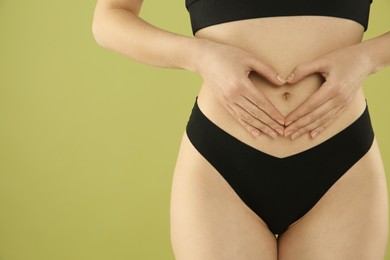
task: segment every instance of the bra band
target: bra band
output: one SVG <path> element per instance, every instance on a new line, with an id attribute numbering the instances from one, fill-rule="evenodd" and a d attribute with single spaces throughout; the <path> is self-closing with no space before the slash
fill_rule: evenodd
<path id="1" fill-rule="evenodd" d="M 353 20 L 359 23 L 364 27 L 365 32 L 368 27 L 369 13 L 372 0 L 297 0 L 293 1 L 289 0 L 275 0 L 271 1 L 249 0 L 186 0 L 185 3 L 190 15 L 192 30 L 194 35 L 199 29 L 213 25 L 228 22 L 240 20 L 266 17 L 289 16 L 311 15 L 318 16 L 327 16 L 343 18 Z"/>

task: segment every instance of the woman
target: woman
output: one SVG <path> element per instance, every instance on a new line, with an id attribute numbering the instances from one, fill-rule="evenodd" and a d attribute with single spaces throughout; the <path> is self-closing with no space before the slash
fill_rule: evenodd
<path id="1" fill-rule="evenodd" d="M 380 154 L 372 129 L 366 102 L 361 86 L 365 78 L 390 64 L 390 33 L 362 42 L 363 33 L 367 29 L 370 0 L 292 1 L 187 0 L 186 5 L 190 13 L 194 37 L 182 36 L 154 27 L 138 17 L 142 0 L 99 0 L 96 7 L 93 25 L 94 37 L 99 44 L 123 54 L 134 60 L 154 66 L 185 69 L 199 74 L 204 80 L 196 100 L 186 130 L 183 135 L 173 179 L 171 198 L 171 240 L 176 259 L 268 259 L 365 259 L 384 259 L 388 233 L 388 209 L 386 181 Z"/>

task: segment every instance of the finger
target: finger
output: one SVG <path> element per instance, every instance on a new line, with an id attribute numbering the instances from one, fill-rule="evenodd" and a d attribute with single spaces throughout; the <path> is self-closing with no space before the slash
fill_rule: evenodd
<path id="1" fill-rule="evenodd" d="M 312 123 L 300 129 L 296 132 L 291 135 L 291 139 L 293 140 L 297 138 L 302 135 L 312 131 L 317 128 L 323 125 L 328 124 L 334 120 L 336 118 L 337 112 L 340 109 L 335 107 L 327 112 L 325 115 Z"/>
<path id="2" fill-rule="evenodd" d="M 307 62 L 302 63 L 296 66 L 291 74 L 287 77 L 286 81 L 291 84 L 295 83 L 312 74 L 317 73 L 323 73 L 327 72 L 327 68 L 326 64 L 324 60 L 318 58 Z"/>
<path id="3" fill-rule="evenodd" d="M 286 126 L 290 125 L 290 124 L 314 110 L 321 106 L 332 98 L 329 92 L 330 84 L 326 81 L 315 93 L 308 98 L 300 105 L 286 116 L 285 120 L 286 122 Z"/>
<path id="4" fill-rule="evenodd" d="M 279 134 L 284 136 L 284 129 L 281 125 L 271 118 L 269 117 L 267 113 L 266 113 L 249 100 L 248 98 L 242 95 L 241 94 L 241 99 L 239 103 L 239 105 L 243 108 L 256 119 L 267 125 Z"/>
<path id="5" fill-rule="evenodd" d="M 331 124 L 338 115 L 342 113 L 342 111 L 346 108 L 344 107 L 343 107 L 337 111 L 334 117 L 330 120 L 329 120 L 325 123 L 319 126 L 310 132 L 310 136 L 313 138 L 317 137 L 320 134 Z"/>
<path id="6" fill-rule="evenodd" d="M 301 132 L 305 129 L 304 128 L 313 123 L 324 117 L 327 113 L 335 107 L 335 106 L 332 102 L 328 101 L 321 106 L 309 113 L 305 115 L 298 119 L 287 127 L 285 129 L 285 135 L 286 137 L 295 133 L 298 132 L 303 134 L 305 132 Z"/>
<path id="7" fill-rule="evenodd" d="M 234 109 L 238 115 L 239 120 L 248 130 L 248 125 L 251 127 L 255 128 L 268 135 L 272 138 L 275 139 L 278 135 L 277 133 L 268 126 L 263 123 L 255 118 L 243 108 L 237 104 L 234 104 L 233 110 Z"/>
<path id="8" fill-rule="evenodd" d="M 242 124 L 254 137 L 256 137 L 260 136 L 261 132 L 257 129 L 245 122 L 240 119 L 237 113 L 231 106 L 227 105 L 226 106 L 227 110 L 232 114 L 234 118 Z"/>
<path id="9" fill-rule="evenodd" d="M 241 94 L 249 100 L 256 106 L 267 114 L 269 118 L 273 120 L 282 126 L 284 126 L 285 122 L 285 118 L 284 117 L 281 113 L 272 103 L 267 97 L 262 94 L 262 92 L 257 89 L 253 84 L 250 79 L 247 79 L 245 83 L 246 87 L 247 87 L 245 91 Z"/>
<path id="10" fill-rule="evenodd" d="M 253 58 L 249 63 L 250 68 L 252 69 L 259 74 L 272 83 L 278 86 L 283 86 L 286 82 L 286 81 L 273 67 L 269 65 L 264 63 L 256 58 Z"/>

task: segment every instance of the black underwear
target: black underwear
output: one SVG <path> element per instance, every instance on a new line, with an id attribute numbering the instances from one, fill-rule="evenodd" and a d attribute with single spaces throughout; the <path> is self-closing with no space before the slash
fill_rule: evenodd
<path id="1" fill-rule="evenodd" d="M 218 171 L 234 190 L 244 203 L 260 217 L 274 234 L 282 234 L 294 222 L 306 214 L 321 198 L 333 184 L 369 151 L 374 139 L 374 134 L 367 105 L 362 115 L 346 128 L 330 138 L 316 146 L 299 153 L 283 158 L 274 157 L 244 143 L 228 133 L 214 123 L 204 115 L 197 105 L 197 96 L 186 128 L 186 132 L 190 141 L 203 157 Z"/>

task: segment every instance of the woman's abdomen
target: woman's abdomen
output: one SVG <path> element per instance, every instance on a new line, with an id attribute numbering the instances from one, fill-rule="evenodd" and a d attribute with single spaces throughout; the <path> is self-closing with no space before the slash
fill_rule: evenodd
<path id="1" fill-rule="evenodd" d="M 245 20 L 212 26 L 198 31 L 196 37 L 206 38 L 238 47 L 251 52 L 262 61 L 274 67 L 282 76 L 287 77 L 298 64 L 308 61 L 337 49 L 357 43 L 361 41 L 363 30 L 362 26 L 353 21 L 339 18 L 327 17 L 277 17 Z M 328 128 L 315 139 L 306 134 L 294 140 L 287 137 L 280 136 L 275 140 L 264 134 L 257 138 L 253 137 L 227 110 L 215 97 L 210 87 L 203 83 L 198 96 L 198 103 L 200 108 L 206 116 L 221 128 L 243 142 L 255 148 L 277 157 L 285 157 L 303 151 L 320 143 L 341 131 L 361 115 L 365 107 L 365 98 L 361 88 L 346 108 Z M 296 108 L 322 86 L 324 79 L 320 74 L 313 74 L 292 85 L 275 86 L 253 71 L 249 76 L 257 89 L 269 99 L 282 114 L 286 115 Z"/>

